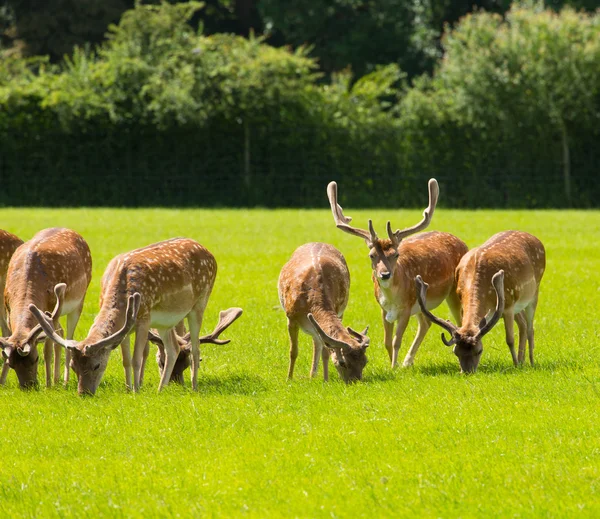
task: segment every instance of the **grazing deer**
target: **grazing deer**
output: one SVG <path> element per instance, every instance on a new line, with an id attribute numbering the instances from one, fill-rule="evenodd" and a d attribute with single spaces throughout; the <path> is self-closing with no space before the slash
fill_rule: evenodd
<path id="1" fill-rule="evenodd" d="M 45 341 L 44 352 L 46 372 L 46 386 L 50 386 L 52 382 L 51 368 L 53 352 L 52 338 L 42 336 L 42 329 L 29 311 L 29 305 L 35 304 L 43 313 L 55 307 L 55 311 L 49 317 L 50 326 L 55 336 L 54 328 L 59 327 L 58 319 L 62 315 L 67 315 L 67 340 L 72 339 L 82 311 L 85 297 L 92 275 L 92 262 L 90 250 L 84 239 L 73 230 L 61 228 L 51 228 L 39 232 L 16 250 L 10 261 L 6 278 L 4 297 L 11 331 L 11 336 L 0 339 L 4 356 L 9 366 L 15 369 L 21 388 L 37 384 L 37 368 L 39 359 L 37 342 Z M 60 365 L 61 347 L 54 344 L 54 383 L 60 379 Z M 67 351 L 63 382 L 68 383 L 69 375 L 69 353 Z M 66 283 L 66 290 L 55 291 L 55 286 Z M 57 301 L 57 295 L 62 296 L 62 301 Z"/>
<path id="2" fill-rule="evenodd" d="M 337 183 L 331 182 L 328 186 L 327 191 L 335 224 L 340 230 L 364 239 L 369 249 L 375 296 L 382 310 L 385 346 L 389 355 L 392 367 L 396 367 L 403 336 L 411 315 L 416 315 L 418 322 L 417 334 L 403 362 L 404 367 L 412 365 L 417 352 L 431 324 L 419 310 L 414 283 L 415 276 L 420 273 L 432 287 L 428 307 L 432 309 L 438 307 L 445 299 L 454 317 L 459 319 L 460 305 L 455 291 L 454 272 L 461 258 L 468 250 L 466 244 L 456 237 L 448 233 L 438 232 L 427 232 L 408 238 L 412 235 L 426 228 L 430 224 L 438 198 L 439 192 L 437 181 L 432 178 L 429 182 L 429 205 L 424 211 L 422 221 L 412 227 L 392 232 L 391 222 L 387 222 L 388 239 L 380 239 L 374 230 L 371 219 L 369 222 L 369 231 L 349 226 L 352 218 L 343 216 L 343 211 L 337 200 Z M 394 337 L 394 324 L 397 320 L 397 329 Z"/>
<path id="3" fill-rule="evenodd" d="M 216 277 L 217 265 L 214 257 L 209 251 L 194 240 L 182 238 L 175 238 L 119 255 L 111 260 L 103 276 L 101 285 L 100 310 L 86 338 L 82 341 L 66 341 L 55 334 L 49 321 L 34 305 L 30 307 L 46 333 L 63 346 L 73 352 L 73 367 L 78 376 L 78 390 L 80 394 L 86 393 L 94 394 L 105 371 L 111 351 L 121 344 L 127 386 L 131 387 L 131 370 L 133 366 L 134 390 L 138 391 L 142 383 L 148 351 L 147 343 L 150 327 L 156 328 L 164 345 L 165 359 L 159 386 L 159 392 L 169 381 L 180 351 L 174 327 L 187 316 L 191 337 L 191 355 L 192 387 L 197 390 L 197 376 L 200 357 L 198 336 L 204 312 Z M 131 363 L 129 334 L 134 330 L 135 334 L 134 357 Z"/>
<path id="4" fill-rule="evenodd" d="M 453 350 L 459 360 L 462 372 L 476 372 L 483 349 L 481 340 L 503 316 L 505 325 L 506 339 L 515 366 L 524 361 L 525 347 L 528 341 L 530 364 L 534 365 L 534 334 L 533 321 L 538 299 L 540 283 L 545 269 L 545 249 L 540 240 L 526 232 L 506 231 L 494 235 L 482 245 L 468 252 L 462 259 L 456 271 L 457 292 L 462 308 L 462 317 L 458 326 L 434 316 L 427 308 L 426 299 L 428 285 L 418 275 L 415 280 L 422 312 L 432 321 L 452 334 L 449 341 L 442 333 L 442 341 L 448 346 L 454 346 Z M 514 323 L 516 319 L 519 331 L 519 350 L 517 358 L 514 347 Z"/>
<path id="5" fill-rule="evenodd" d="M 330 354 L 341 378 L 347 383 L 361 379 L 363 370 L 367 362 L 365 352 L 370 343 L 367 336 L 368 326 L 363 332 L 359 333 L 342 325 L 342 317 L 348 302 L 350 285 L 350 276 L 344 257 L 334 246 L 323 243 L 309 243 L 299 247 L 281 270 L 278 283 L 279 299 L 288 319 L 288 331 L 290 339 L 290 359 L 288 379 L 292 379 L 295 362 L 298 354 L 298 332 L 299 328 L 313 337 L 313 354 L 311 377 L 315 376 L 318 370 L 319 358 L 322 354 L 324 380 L 328 381 L 328 362 Z"/>
<path id="6" fill-rule="evenodd" d="M 225 331 L 230 325 L 242 315 L 243 311 L 241 308 L 230 308 L 220 312 L 218 324 L 210 334 L 198 338 L 199 344 L 209 344 L 207 343 L 222 345 L 230 343 L 230 339 L 218 339 L 219 335 Z M 177 341 L 180 347 L 180 351 L 172 372 L 169 382 L 174 381 L 183 385 L 184 381 L 183 373 L 191 364 L 191 335 L 189 332 L 182 336 L 178 334 L 176 329 L 176 335 Z M 164 344 L 159 334 L 155 330 L 150 330 L 148 334 L 148 340 L 152 342 L 158 346 L 156 358 L 160 374 L 164 368 L 165 362 L 165 355 Z"/>
<path id="7" fill-rule="evenodd" d="M 2 337 L 9 337 L 10 331 L 6 318 L 4 300 L 4 293 L 7 271 L 10 260 L 15 251 L 23 242 L 20 238 L 4 230 L 0 230 L 0 328 L 2 333 Z M 7 362 L 3 362 L 2 371 L 0 375 L 0 385 L 4 385 L 10 368 Z"/>

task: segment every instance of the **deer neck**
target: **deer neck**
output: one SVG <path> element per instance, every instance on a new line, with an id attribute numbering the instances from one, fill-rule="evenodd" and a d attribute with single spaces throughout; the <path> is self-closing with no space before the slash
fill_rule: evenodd
<path id="1" fill-rule="evenodd" d="M 113 334 L 122 328 L 125 323 L 127 306 L 127 298 L 126 294 L 118 295 L 113 293 L 110 297 L 103 296 L 102 305 L 100 311 L 96 317 L 85 342 L 90 344 L 106 338 Z"/>
<path id="2" fill-rule="evenodd" d="M 12 337 L 22 339 L 28 335 L 29 333 L 38 323 L 36 319 L 29 309 L 29 304 L 34 304 L 43 311 L 52 311 L 43 295 L 40 291 L 34 291 L 28 294 L 15 304 L 11 302 L 10 311 L 10 327 L 12 331 Z"/>
<path id="3" fill-rule="evenodd" d="M 355 341 L 343 325 L 339 316 L 334 312 L 329 310 L 319 309 L 312 312 L 315 318 L 323 330 L 329 335 L 335 339 L 342 341 L 350 345 L 352 345 Z"/>

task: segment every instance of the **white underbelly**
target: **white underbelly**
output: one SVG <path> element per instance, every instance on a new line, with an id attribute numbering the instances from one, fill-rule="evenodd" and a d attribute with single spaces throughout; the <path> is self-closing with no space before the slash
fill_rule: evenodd
<path id="1" fill-rule="evenodd" d="M 171 312 L 162 311 L 156 310 L 151 311 L 151 327 L 160 328 L 168 328 L 172 327 L 176 325 L 183 319 L 188 315 L 189 311 Z"/>
<path id="2" fill-rule="evenodd" d="M 70 314 L 72 312 L 81 304 L 81 300 L 75 299 L 74 300 L 68 301 L 64 301 L 61 310 L 61 316 Z"/>

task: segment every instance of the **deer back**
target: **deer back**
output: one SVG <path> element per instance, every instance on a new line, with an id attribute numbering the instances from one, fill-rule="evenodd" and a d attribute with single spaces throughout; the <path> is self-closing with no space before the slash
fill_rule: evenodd
<path id="1" fill-rule="evenodd" d="M 456 270 L 457 292 L 463 308 L 463 327 L 477 327 L 481 319 L 496 306 L 497 297 L 492 284 L 492 278 L 499 270 L 504 270 L 504 311 L 520 312 L 535 297 L 545 269 L 545 249 L 540 240 L 530 234 L 519 231 L 504 231 L 493 236 L 480 246 L 471 250 L 463 258 Z"/>
<path id="2" fill-rule="evenodd" d="M 24 243 L 20 238 L 4 230 L 0 230 L 0 286 L 4 287 L 4 284 L 10 260 L 18 247 Z"/>
<path id="3" fill-rule="evenodd" d="M 53 228 L 38 232 L 33 238 L 20 246 L 12 256 L 7 271 L 5 291 L 5 304 L 9 314 L 10 326 L 14 334 L 25 333 L 38 324 L 28 309 L 29 304 L 34 304 L 44 311 L 50 311 L 56 303 L 54 288 L 59 282 L 67 285 L 61 315 L 69 313 L 83 301 L 92 276 L 92 262 L 90 250 L 84 239 L 73 230 L 61 228 Z"/>

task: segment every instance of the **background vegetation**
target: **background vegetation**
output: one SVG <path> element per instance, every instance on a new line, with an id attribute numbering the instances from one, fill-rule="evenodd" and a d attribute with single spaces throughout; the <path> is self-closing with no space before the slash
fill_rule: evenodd
<path id="1" fill-rule="evenodd" d="M 414 193 L 432 176 L 455 190 L 442 189 L 442 204 L 462 207 L 532 207 L 595 206 L 599 197 L 598 166 L 600 159 L 600 17 L 593 2 L 505 3 L 403 2 L 321 1 L 193 2 L 135 4 L 113 1 L 74 9 L 67 0 L 48 2 L 44 9 L 16 0 L 4 3 L 5 35 L 15 35 L 0 62 L 0 204 L 11 205 L 321 206 L 325 184 L 332 179 L 340 181 L 342 203 L 365 206 L 414 206 Z M 45 16 L 52 7 L 66 18 Z M 100 27 L 113 20 L 103 40 Z M 121 189 L 123 180 L 136 189 Z"/>
<path id="2" fill-rule="evenodd" d="M 381 314 L 372 292 L 368 252 L 362 240 L 336 230 L 328 210 L 213 210 L 1 209 L 2 226 L 27 240 L 42 227 L 61 225 L 77 229 L 89 242 L 94 262 L 93 278 L 76 338 L 83 338 L 97 312 L 100 277 L 110 258 L 119 253 L 176 235 L 196 238 L 215 254 L 219 270 L 202 329 L 212 329 L 221 309 L 239 304 L 245 312 L 225 335 L 233 341 L 225 346 L 204 346 L 197 393 L 192 392 L 187 372 L 185 388 L 170 386 L 158 396 L 158 375 L 152 347 L 142 393 L 126 393 L 119 350 L 112 353 L 104 380 L 94 398 L 78 398 L 74 379 L 67 388 L 22 392 L 13 372 L 0 392 L 0 482 L 0 514 L 4 517 L 129 517 L 465 517 L 597 517 L 600 513 L 599 362 L 598 290 L 600 211 L 436 211 L 433 228 L 456 233 L 473 248 L 498 231 L 514 228 L 532 232 L 545 243 L 548 261 L 536 316 L 536 367 L 513 368 L 500 324 L 486 336 L 480 370 L 473 376 L 459 376 L 458 362 L 432 328 L 419 351 L 414 368 L 391 371 L 383 342 Z M 351 272 L 352 290 L 344 322 L 358 329 L 370 324 L 371 344 L 363 383 L 345 386 L 334 373 L 329 383 L 308 378 L 311 353 L 310 338 L 301 334 L 295 381 L 287 384 L 288 344 L 285 317 L 279 306 L 276 287 L 279 270 L 297 246 L 310 241 L 331 242 L 345 254 Z M 357 225 L 372 219 L 379 230 L 390 217 L 395 226 L 409 225 L 420 218 L 421 211 L 356 211 L 347 208 Z M 412 322 L 405 342 L 411 341 L 417 328 Z M 450 318 L 446 305 L 441 306 L 438 314 Z M 426 204 L 426 192 L 416 201 Z"/>

